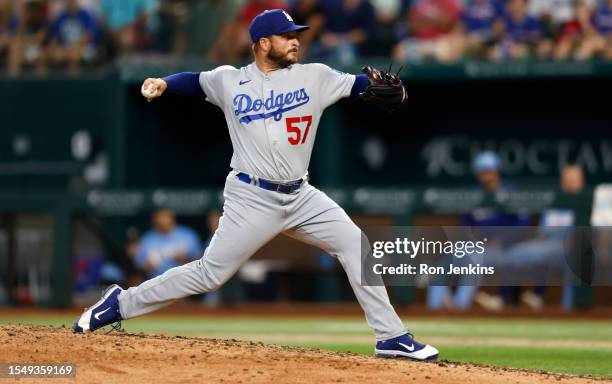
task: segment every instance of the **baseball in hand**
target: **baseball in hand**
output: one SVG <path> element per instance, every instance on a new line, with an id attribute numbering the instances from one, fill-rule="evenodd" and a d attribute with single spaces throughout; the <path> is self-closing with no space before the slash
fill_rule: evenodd
<path id="1" fill-rule="evenodd" d="M 153 98 L 157 96 L 157 88 L 156 84 L 152 83 L 151 83 L 145 88 L 144 84 L 141 90 L 141 92 L 144 97 L 149 99 Z"/>

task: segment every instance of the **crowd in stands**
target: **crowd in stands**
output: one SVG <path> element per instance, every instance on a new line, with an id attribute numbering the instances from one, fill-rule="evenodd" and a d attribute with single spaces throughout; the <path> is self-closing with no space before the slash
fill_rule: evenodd
<path id="1" fill-rule="evenodd" d="M 453 256 L 441 257 L 445 264 L 452 263 L 459 265 L 480 264 L 495 265 L 498 273 L 503 274 L 508 281 L 523 283 L 534 280 L 528 277 L 529 273 L 537 275 L 536 281 L 544 283 L 552 270 L 563 270 L 565 282 L 562 289 L 561 307 L 567 310 L 574 308 L 574 291 L 571 282 L 573 260 L 587 260 L 586 255 L 576 251 L 568 251 L 576 242 L 585 241 L 572 238 L 575 234 L 571 228 L 586 224 L 585 217 L 590 217 L 590 211 L 577 203 L 586 199 L 582 193 L 587 187 L 583 168 L 575 164 L 568 164 L 561 168 L 557 192 L 561 198 L 552 206 L 535 215 L 524 210 L 508 211 L 490 204 L 483 204 L 461 215 L 461 226 L 472 229 L 489 238 L 484 256 L 470 256 L 459 260 Z M 427 305 L 431 310 L 445 309 L 466 310 L 477 304 L 488 311 L 499 311 L 509 304 L 524 304 L 534 310 L 541 310 L 545 302 L 545 286 L 541 285 L 527 289 L 516 286 L 501 286 L 492 290 L 497 292 L 493 294 L 480 288 L 480 278 L 467 274 L 457 277 L 455 289 L 447 285 L 432 283 L 428 286 Z M 509 192 L 516 189 L 513 184 L 502 178 L 500 157 L 493 151 L 483 151 L 476 156 L 473 163 L 473 172 L 480 189 L 488 195 Z M 522 227 L 526 229 L 537 223 L 538 232 L 526 231 L 513 231 L 510 227 Z"/>
<path id="2" fill-rule="evenodd" d="M 424 61 L 453 62 L 464 59 L 509 60 L 539 59 L 544 60 L 585 60 L 593 58 L 612 59 L 612 0 L 0 0 L 0 61 L 5 64 L 9 75 L 17 76 L 26 63 L 39 74 L 44 75 L 50 66 L 61 66 L 76 75 L 82 66 L 105 62 L 121 54 L 137 52 L 153 52 L 204 57 L 215 63 L 239 61 L 250 58 L 251 50 L 248 27 L 253 17 L 264 9 L 285 8 L 297 23 L 310 25 L 311 29 L 301 34 L 301 59 L 333 61 L 348 65 L 365 56 L 393 57 L 396 61 L 420 62 Z"/>

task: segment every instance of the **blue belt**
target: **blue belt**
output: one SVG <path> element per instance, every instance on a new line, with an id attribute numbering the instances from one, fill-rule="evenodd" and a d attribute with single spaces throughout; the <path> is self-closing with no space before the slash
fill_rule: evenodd
<path id="1" fill-rule="evenodd" d="M 260 188 L 285 194 L 290 194 L 294 192 L 300 188 L 304 181 L 303 179 L 296 180 L 281 184 L 272 182 L 264 179 L 259 178 L 257 184 Z M 244 182 L 251 185 L 253 179 L 250 175 L 241 172 L 236 175 L 239 180 Z"/>

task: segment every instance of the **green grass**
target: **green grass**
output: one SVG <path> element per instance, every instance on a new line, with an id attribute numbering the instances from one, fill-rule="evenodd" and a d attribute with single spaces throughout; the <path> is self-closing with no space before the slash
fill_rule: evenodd
<path id="1" fill-rule="evenodd" d="M 607 321 L 468 319 L 428 319 L 411 320 L 405 319 L 405 323 L 418 338 L 426 341 L 430 338 L 438 339 L 436 346 L 440 350 L 442 359 L 453 361 L 577 374 L 612 377 L 612 322 Z M 124 322 L 125 330 L 133 332 L 164 333 L 217 338 L 232 337 L 339 351 L 348 351 L 356 353 L 371 354 L 373 349 L 370 330 L 362 319 L 352 318 L 341 319 L 281 318 L 245 318 L 180 316 L 149 316 Z M 23 323 L 61 325 L 70 326 L 75 319 L 63 316 L 48 316 L 44 318 L 32 316 L 9 317 L 0 315 L 0 323 Z M 519 343 L 540 341 L 543 345 L 507 345 L 513 342 Z M 555 342 L 567 342 L 569 346 L 554 346 Z M 464 345 L 464 338 L 470 338 L 470 345 Z M 478 345 L 480 338 L 484 345 Z M 497 339 L 501 345 L 494 345 Z"/>
<path id="2" fill-rule="evenodd" d="M 577 349 L 573 348 L 566 349 L 543 347 L 523 347 L 479 346 L 436 345 L 440 351 L 440 358 L 449 361 L 518 368 L 532 370 L 540 370 L 570 374 L 600 376 L 612 378 L 612 350 Z M 349 352 L 365 354 L 372 354 L 372 345 L 366 344 L 330 344 L 322 345 L 305 343 L 300 346 L 331 350 L 341 352 Z"/>

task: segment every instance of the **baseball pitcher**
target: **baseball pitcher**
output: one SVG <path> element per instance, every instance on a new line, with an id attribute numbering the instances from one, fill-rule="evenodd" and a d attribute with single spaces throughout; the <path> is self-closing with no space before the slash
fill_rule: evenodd
<path id="1" fill-rule="evenodd" d="M 320 119 L 324 110 L 343 97 L 358 97 L 392 111 L 403 107 L 407 100 L 406 90 L 397 75 L 366 67 L 363 74 L 355 75 L 338 72 L 322 64 L 298 64 L 298 33 L 309 27 L 295 24 L 288 13 L 277 9 L 263 12 L 254 18 L 249 28 L 253 44 L 254 63 L 241 68 L 222 66 L 210 71 L 195 73 L 179 73 L 160 79 L 148 78 L 142 84 L 142 93 L 150 101 L 168 92 L 205 98 L 224 112 L 234 151 L 231 161 L 231 170 L 225 181 L 223 214 L 219 226 L 202 258 L 170 270 L 137 286 L 124 290 L 117 285 L 109 287 L 98 302 L 83 313 L 74 325 L 74 332 L 91 332 L 103 326 L 149 313 L 187 296 L 216 290 L 233 275 L 246 260 L 271 239 L 281 233 L 320 248 L 337 258 L 343 267 L 357 298 L 376 337 L 375 355 L 385 357 L 403 357 L 418 360 L 432 360 L 438 358 L 438 351 L 431 346 L 419 343 L 407 331 L 390 303 L 385 286 L 361 286 L 361 232 L 341 207 L 308 182 L 308 166 Z"/>

